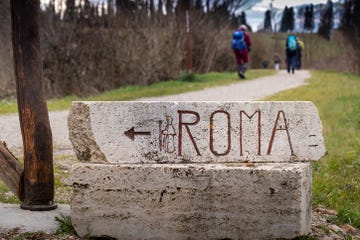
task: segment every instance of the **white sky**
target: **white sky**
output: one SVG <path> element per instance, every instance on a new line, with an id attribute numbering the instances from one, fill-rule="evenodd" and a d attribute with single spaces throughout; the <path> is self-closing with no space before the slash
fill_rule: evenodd
<path id="1" fill-rule="evenodd" d="M 264 11 L 268 9 L 271 2 L 273 3 L 273 7 L 281 9 L 284 9 L 286 5 L 287 6 L 293 6 L 305 4 L 309 4 L 313 3 L 314 4 L 325 3 L 328 1 L 326 0 L 272 0 L 274 1 L 268 0 L 264 0 L 260 3 L 256 4 L 253 8 L 253 10 L 262 10 Z"/>
<path id="2" fill-rule="evenodd" d="M 328 1 L 326 0 L 263 0 L 262 3 L 257 4 L 256 6 L 261 8 L 262 7 L 268 8 L 270 2 L 273 2 L 273 6 L 279 8 L 283 9 L 286 5 L 289 6 L 293 6 L 303 4 L 309 4 L 311 3 L 316 4 L 321 3 L 325 3 Z M 48 0 L 42 0 L 40 1 L 44 4 L 46 4 L 50 1 Z M 93 2 L 104 2 L 104 0 L 90 0 Z M 64 3 L 66 2 L 64 1 L 63 1 Z"/>
<path id="3" fill-rule="evenodd" d="M 252 26 L 253 30 L 257 31 L 257 26 L 262 22 L 264 18 L 264 14 L 263 13 L 270 8 L 270 3 L 272 2 L 273 7 L 282 10 L 287 6 L 289 7 L 294 6 L 305 4 L 309 4 L 313 3 L 314 4 L 325 3 L 328 1 L 326 0 L 262 0 L 262 2 L 256 4 L 250 9 L 246 9 L 247 19 L 248 23 Z M 64 9 L 65 9 L 65 0 L 62 1 L 63 5 L 62 7 L 57 4 L 55 7 L 58 12 L 59 8 Z M 89 0 L 92 2 L 103 2 L 106 0 Z M 41 0 L 42 4 L 46 4 L 50 1 L 48 0 Z M 76 0 L 77 2 L 80 0 Z"/>
<path id="4" fill-rule="evenodd" d="M 279 10 L 283 10 L 287 5 L 289 7 L 294 6 L 313 3 L 314 4 L 326 3 L 328 1 L 326 0 L 264 0 L 260 3 L 256 4 L 250 9 L 246 10 L 248 24 L 249 23 L 252 27 L 255 32 L 260 24 L 263 23 L 264 17 L 264 12 L 269 9 L 270 9 L 270 3 L 272 2 L 273 7 Z"/>

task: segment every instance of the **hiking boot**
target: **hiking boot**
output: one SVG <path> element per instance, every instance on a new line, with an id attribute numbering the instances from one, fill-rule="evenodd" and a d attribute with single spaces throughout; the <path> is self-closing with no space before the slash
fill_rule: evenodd
<path id="1" fill-rule="evenodd" d="M 292 69 L 292 74 L 296 73 L 295 72 L 295 69 L 293 67 Z"/>
<path id="2" fill-rule="evenodd" d="M 238 74 L 239 78 L 244 79 L 245 79 L 245 76 L 243 72 L 238 72 Z"/>

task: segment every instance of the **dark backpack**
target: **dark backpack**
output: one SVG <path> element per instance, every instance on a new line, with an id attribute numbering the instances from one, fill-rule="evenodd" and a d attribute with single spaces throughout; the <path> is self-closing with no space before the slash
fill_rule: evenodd
<path id="1" fill-rule="evenodd" d="M 297 49 L 298 45 L 296 38 L 294 35 L 289 35 L 287 39 L 287 43 L 286 45 L 287 49 L 291 51 L 295 51 Z"/>
<path id="2" fill-rule="evenodd" d="M 245 33 L 242 31 L 235 31 L 232 38 L 231 45 L 232 49 L 239 50 L 243 50 L 247 48 L 245 41 Z"/>

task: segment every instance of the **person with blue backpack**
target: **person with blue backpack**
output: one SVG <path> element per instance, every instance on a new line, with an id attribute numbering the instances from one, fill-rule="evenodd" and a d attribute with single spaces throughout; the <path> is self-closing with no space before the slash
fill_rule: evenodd
<path id="1" fill-rule="evenodd" d="M 298 43 L 295 35 L 289 34 L 286 41 L 286 57 L 287 69 L 288 73 L 292 72 L 293 75 L 295 72 L 295 68 L 297 68 L 297 59 Z"/>
<path id="2" fill-rule="evenodd" d="M 241 25 L 238 30 L 234 31 L 233 34 L 231 45 L 233 51 L 236 59 L 237 65 L 237 70 L 239 78 L 244 79 L 245 77 L 245 73 L 247 69 L 249 60 L 248 54 L 251 48 L 251 42 L 249 34 L 247 32 L 247 28 L 245 25 Z"/>

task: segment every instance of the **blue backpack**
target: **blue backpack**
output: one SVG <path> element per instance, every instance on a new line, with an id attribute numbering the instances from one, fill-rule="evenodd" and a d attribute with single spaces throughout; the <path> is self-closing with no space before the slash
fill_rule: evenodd
<path id="1" fill-rule="evenodd" d="M 291 51 L 295 51 L 296 50 L 298 46 L 297 46 L 298 44 L 295 36 L 293 35 L 289 35 L 287 39 L 287 46 L 286 44 L 287 49 Z"/>
<path id="2" fill-rule="evenodd" d="M 231 45 L 232 49 L 239 50 L 243 50 L 247 48 L 245 41 L 245 35 L 243 31 L 235 31 L 233 34 L 233 39 L 232 37 Z"/>

